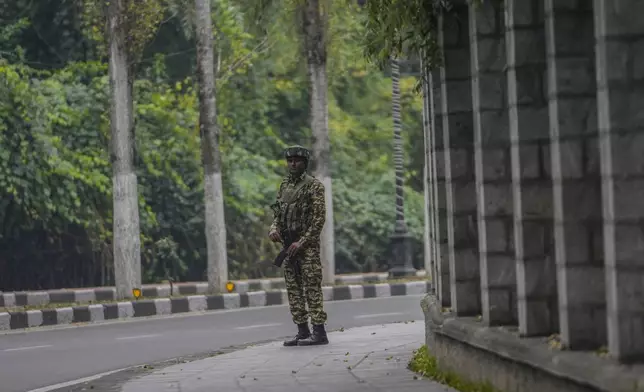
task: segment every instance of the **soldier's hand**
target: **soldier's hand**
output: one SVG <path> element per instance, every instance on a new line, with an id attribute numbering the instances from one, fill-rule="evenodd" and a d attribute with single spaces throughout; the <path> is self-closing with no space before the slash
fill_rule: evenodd
<path id="1" fill-rule="evenodd" d="M 274 242 L 281 242 L 282 240 L 280 235 L 278 231 L 274 230 L 271 230 L 269 233 L 269 238 Z"/>
<path id="2" fill-rule="evenodd" d="M 301 245 L 299 242 L 295 242 L 288 248 L 287 253 L 287 254 L 289 258 L 293 256 L 298 252 L 301 247 Z"/>

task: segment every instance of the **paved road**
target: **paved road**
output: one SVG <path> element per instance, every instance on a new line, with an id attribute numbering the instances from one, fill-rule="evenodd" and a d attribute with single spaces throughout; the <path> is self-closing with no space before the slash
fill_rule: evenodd
<path id="1" fill-rule="evenodd" d="M 58 328 L 20 333 L 11 332 L 0 336 L 0 383 L 2 392 L 22 392 L 122 368 L 220 349 L 224 347 L 280 337 L 292 334 L 294 329 L 286 306 L 272 306 L 192 315 L 173 316 L 141 320 L 119 321 L 90 326 Z M 329 317 L 328 329 L 346 328 L 410 320 L 419 320 L 423 318 L 419 303 L 422 296 L 405 296 L 349 301 L 327 302 L 326 307 Z"/>

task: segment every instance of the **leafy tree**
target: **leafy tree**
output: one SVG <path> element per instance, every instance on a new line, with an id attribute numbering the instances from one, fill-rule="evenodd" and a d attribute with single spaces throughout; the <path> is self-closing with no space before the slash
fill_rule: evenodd
<path id="1" fill-rule="evenodd" d="M 98 26 L 105 25 L 105 38 L 109 59 L 108 68 L 110 91 L 111 159 L 113 171 L 113 252 L 117 298 L 133 297 L 132 289 L 141 285 L 141 253 L 138 199 L 138 181 L 134 167 L 134 105 L 132 88 L 134 79 L 132 68 L 135 59 L 137 59 L 146 43 L 156 31 L 158 25 L 161 20 L 163 9 L 159 0 L 110 0 L 103 6 L 103 0 L 85 0 L 85 10 L 89 20 L 104 19 L 104 24 L 98 23 L 90 25 L 92 33 L 96 33 Z M 98 43 L 102 43 L 100 34 L 92 34 Z"/>
<path id="2" fill-rule="evenodd" d="M 90 56 L 84 61 L 80 44 L 69 44 L 69 62 L 39 67 L 41 42 L 22 32 L 35 28 L 43 30 L 44 18 L 31 18 L 28 3 L 50 5 L 50 14 L 60 14 L 75 2 L 73 1 L 27 2 L 22 11 L 28 23 L 9 39 L 0 37 L 1 50 L 11 53 L 0 60 L 0 266 L 0 290 L 14 290 L 106 285 L 114 285 L 112 181 L 109 78 L 105 47 L 81 37 L 91 24 L 81 24 L 79 12 L 65 11 L 66 19 L 52 27 L 51 36 L 64 36 L 62 26 L 79 32 L 69 36 L 83 38 Z M 281 272 L 270 265 L 278 249 L 265 235 L 271 219 L 270 205 L 285 168 L 280 153 L 285 145 L 310 137 L 308 76 L 296 26 L 268 10 L 257 25 L 247 1 L 212 1 L 215 53 L 221 52 L 221 70 L 217 75 L 217 121 L 220 127 L 221 171 L 227 234 L 228 264 L 230 279 L 275 276 Z M 196 54 L 195 36 L 184 32 L 184 16 L 166 7 L 157 32 L 132 63 L 133 118 L 136 137 L 133 158 L 137 181 L 143 282 L 206 280 L 207 276 L 203 168 L 200 151 L 199 104 L 195 74 Z M 366 15 L 353 4 L 350 8 L 334 7 L 329 15 L 328 76 L 328 119 L 333 162 L 332 166 L 336 264 L 338 273 L 385 270 L 385 252 L 395 215 L 391 127 L 391 79 L 360 55 Z M 405 219 L 416 242 L 416 264 L 420 260 L 422 233 L 422 152 L 421 101 L 414 89 L 415 78 L 400 78 L 404 150 L 410 159 L 404 170 Z M 237 64 L 231 73 L 224 64 Z M 12 14 L 11 22 L 21 19 Z"/>
<path id="3" fill-rule="evenodd" d="M 213 33 L 211 15 L 210 0 L 195 0 L 195 20 L 197 40 L 197 75 L 199 83 L 199 96 L 200 114 L 199 123 L 201 142 L 202 157 L 204 168 L 204 181 L 205 225 L 208 265 L 207 271 L 209 292 L 222 292 L 228 279 L 228 267 L 226 243 L 226 229 L 224 213 L 223 194 L 221 175 L 221 161 L 219 145 L 219 129 L 216 116 L 215 69 L 212 37 Z"/>
<path id="4" fill-rule="evenodd" d="M 0 24 L 2 31 L 12 31 L 12 40 L 8 40 L 0 32 L 0 57 L 5 57 L 12 61 L 20 61 L 38 69 L 56 69 L 64 67 L 71 62 L 96 60 L 94 46 L 84 35 L 82 29 L 82 2 L 78 0 L 53 0 L 45 1 L 14 0 L 0 2 Z"/>
<path id="5" fill-rule="evenodd" d="M 370 60 L 381 66 L 386 65 L 391 57 L 413 57 L 420 56 L 424 66 L 431 69 L 440 64 L 441 59 L 437 39 L 438 17 L 441 13 L 451 11 L 452 0 L 411 0 L 407 1 L 391 0 L 359 0 L 366 12 L 366 33 L 364 37 L 364 52 Z"/>

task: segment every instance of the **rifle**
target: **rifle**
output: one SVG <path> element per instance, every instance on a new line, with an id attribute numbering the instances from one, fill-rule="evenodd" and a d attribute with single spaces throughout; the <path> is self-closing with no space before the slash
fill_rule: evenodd
<path id="1" fill-rule="evenodd" d="M 292 243 L 297 242 L 293 235 L 292 237 L 289 232 L 285 231 L 285 232 L 280 233 L 283 243 L 283 248 L 274 260 L 273 264 L 278 267 L 281 267 L 284 261 L 288 256 L 287 254 L 288 250 Z"/>

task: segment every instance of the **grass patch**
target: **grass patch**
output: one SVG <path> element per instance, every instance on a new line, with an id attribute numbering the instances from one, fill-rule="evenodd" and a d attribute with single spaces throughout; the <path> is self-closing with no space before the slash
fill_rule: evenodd
<path id="1" fill-rule="evenodd" d="M 462 379 L 458 374 L 448 371 L 443 371 L 438 368 L 435 358 L 429 355 L 426 345 L 422 345 L 419 349 L 414 351 L 414 354 L 408 365 L 408 368 L 422 377 L 425 377 L 463 392 L 501 392 L 488 383 L 477 383 Z"/>

